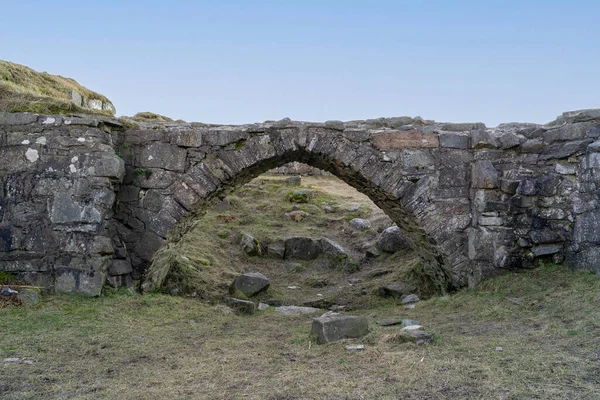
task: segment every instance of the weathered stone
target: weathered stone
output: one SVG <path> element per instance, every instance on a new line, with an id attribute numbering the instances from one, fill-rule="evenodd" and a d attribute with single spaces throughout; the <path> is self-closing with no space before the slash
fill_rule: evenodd
<path id="1" fill-rule="evenodd" d="M 369 229 L 371 226 L 371 222 L 368 220 L 360 218 L 354 218 L 349 222 L 351 227 L 356 230 L 364 231 L 365 230 Z"/>
<path id="2" fill-rule="evenodd" d="M 114 259 L 110 264 L 107 271 L 110 276 L 114 276 L 130 274 L 132 271 L 132 267 L 130 262 L 126 260 L 118 259 Z"/>
<path id="3" fill-rule="evenodd" d="M 155 142 L 141 151 L 139 159 L 139 164 L 141 168 L 161 168 L 173 171 L 183 172 L 185 169 L 187 151 L 179 147 L 164 143 Z"/>
<path id="4" fill-rule="evenodd" d="M 256 310 L 256 304 L 253 302 L 245 300 L 234 298 L 228 298 L 225 303 L 238 314 L 247 315 L 253 315 Z"/>
<path id="5" fill-rule="evenodd" d="M 399 283 L 392 283 L 381 286 L 378 290 L 378 294 L 382 296 L 399 297 L 405 297 L 409 294 L 413 292 L 416 288 L 414 284 L 406 282 L 401 282 Z"/>
<path id="6" fill-rule="evenodd" d="M 560 252 L 562 250 L 563 246 L 562 244 L 548 244 L 546 245 L 542 245 L 536 246 L 532 248 L 532 252 L 535 257 L 553 254 Z"/>
<path id="7" fill-rule="evenodd" d="M 479 149 L 490 148 L 499 148 L 497 141 L 492 137 L 490 133 L 485 130 L 476 130 L 471 132 L 471 148 Z"/>
<path id="8" fill-rule="evenodd" d="M 434 340 L 434 336 L 433 333 L 416 330 L 411 330 L 409 331 L 402 331 L 397 338 L 399 342 L 406 342 L 415 343 L 417 346 L 427 344 L 432 344 Z"/>
<path id="9" fill-rule="evenodd" d="M 387 227 L 381 234 L 377 242 L 377 247 L 383 251 L 390 253 L 393 253 L 401 249 L 410 247 L 408 243 L 402 234 L 401 229 L 397 226 Z"/>
<path id="10" fill-rule="evenodd" d="M 319 343 L 324 343 L 338 341 L 343 339 L 360 338 L 368 333 L 368 322 L 365 317 L 340 315 L 340 314 L 329 312 L 313 320 L 312 327 L 312 334 L 316 336 Z"/>
<path id="11" fill-rule="evenodd" d="M 105 274 L 102 270 L 86 271 L 69 268 L 56 269 L 55 290 L 58 292 L 67 293 L 80 293 L 92 296 L 99 296 L 105 281 Z"/>
<path id="12" fill-rule="evenodd" d="M 275 243 L 270 243 L 267 247 L 267 255 L 274 258 L 278 258 L 283 259 L 284 257 L 285 251 L 285 247 L 283 243 L 279 242 L 273 242 Z"/>
<path id="13" fill-rule="evenodd" d="M 257 239 L 247 234 L 243 234 L 240 241 L 240 245 L 243 251 L 247 254 L 251 256 L 260 255 L 261 251 L 260 245 Z"/>
<path id="14" fill-rule="evenodd" d="M 339 244 L 327 238 L 320 238 L 318 242 L 321 247 L 322 251 L 325 256 L 330 257 L 336 260 L 340 261 L 348 258 L 349 256 L 348 252 Z"/>
<path id="15" fill-rule="evenodd" d="M 324 311 L 320 308 L 301 306 L 280 306 L 275 309 L 276 312 L 287 316 L 291 316 L 308 315 L 322 312 Z"/>
<path id="16" fill-rule="evenodd" d="M 443 132 L 439 134 L 439 139 L 440 147 L 447 148 L 464 149 L 468 149 L 470 144 L 470 135 L 464 134 Z"/>
<path id="17" fill-rule="evenodd" d="M 409 148 L 435 148 L 439 146 L 438 135 L 431 133 L 425 133 L 417 131 L 389 131 L 386 132 L 375 134 L 371 136 L 371 142 L 378 150 L 385 150 Z"/>
<path id="18" fill-rule="evenodd" d="M 300 186 L 301 184 L 301 176 L 299 175 L 295 176 L 293 176 L 286 178 L 286 183 L 289 185 L 296 186 Z"/>
<path id="19" fill-rule="evenodd" d="M 319 243 L 312 239 L 307 237 L 293 237 L 285 240 L 284 245 L 285 249 L 284 256 L 285 259 L 312 260 L 315 259 L 322 254 L 322 248 Z"/>
<path id="20" fill-rule="evenodd" d="M 235 278 L 230 288 L 232 293 L 238 291 L 242 293 L 247 296 L 252 296 L 262 291 L 267 290 L 270 285 L 269 279 L 264 275 L 260 273 L 245 273 L 247 274 L 240 275 Z"/>
<path id="21" fill-rule="evenodd" d="M 492 189 L 498 187 L 498 173 L 491 162 L 487 160 L 483 161 L 478 161 L 473 164 L 472 171 L 472 181 L 471 188 Z"/>
<path id="22" fill-rule="evenodd" d="M 404 304 L 415 303 L 417 302 L 421 299 L 415 294 L 410 294 L 408 295 L 402 299 L 401 304 Z"/>
<path id="23" fill-rule="evenodd" d="M 308 203 L 310 199 L 310 191 L 306 189 L 301 189 L 303 190 L 298 190 L 292 193 L 288 196 L 288 200 L 291 202 L 296 203 Z"/>

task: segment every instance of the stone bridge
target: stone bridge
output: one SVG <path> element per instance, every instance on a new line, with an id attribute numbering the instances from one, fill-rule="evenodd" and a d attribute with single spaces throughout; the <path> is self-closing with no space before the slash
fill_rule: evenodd
<path id="1" fill-rule="evenodd" d="M 133 129 L 114 119 L 88 116 L 45 116 L 33 114 L 0 114 L 0 271 L 15 273 L 24 280 L 60 291 L 98 295 L 103 285 L 139 285 L 156 251 L 180 239 L 206 208 L 236 188 L 265 171 L 296 160 L 328 171 L 367 195 L 400 226 L 423 261 L 439 292 L 469 286 L 501 269 L 530 267 L 539 257 L 565 263 L 574 269 L 600 272 L 600 212 L 598 205 L 600 180 L 600 109 L 568 112 L 546 125 L 511 123 L 488 129 L 483 123 L 439 123 L 419 118 L 402 117 L 361 121 L 313 123 L 285 120 L 237 126 L 222 126 L 193 123 L 141 123 Z M 144 287 L 152 290 L 157 283 L 147 278 Z"/>

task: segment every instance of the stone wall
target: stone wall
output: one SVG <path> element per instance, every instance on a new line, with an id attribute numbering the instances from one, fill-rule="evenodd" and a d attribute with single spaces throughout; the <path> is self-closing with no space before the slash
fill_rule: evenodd
<path id="1" fill-rule="evenodd" d="M 268 170 L 295 161 L 326 170 L 366 194 L 403 229 L 441 292 L 474 284 L 501 269 L 529 267 L 539 258 L 565 262 L 574 269 L 600 272 L 600 212 L 598 202 L 600 179 L 600 109 L 566 113 L 547 125 L 510 123 L 489 129 L 480 123 L 451 124 L 406 117 L 362 121 L 314 123 L 283 121 L 237 126 L 220 126 L 189 123 L 142 123 L 139 129 L 127 130 L 116 121 L 107 118 L 43 116 L 28 114 L 0 114 L 0 172 L 0 271 L 18 272 L 25 279 L 62 291 L 76 291 L 96 295 L 105 282 L 117 286 L 138 284 L 157 249 L 179 239 L 207 207 L 243 183 Z M 156 282 L 146 281 L 145 288 L 152 289 Z"/>

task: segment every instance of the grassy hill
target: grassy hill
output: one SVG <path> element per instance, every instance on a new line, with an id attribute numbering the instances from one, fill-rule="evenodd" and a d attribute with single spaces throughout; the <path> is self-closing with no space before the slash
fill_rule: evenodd
<path id="1" fill-rule="evenodd" d="M 45 72 L 38 72 L 26 66 L 0 60 L 0 111 L 9 112 L 32 112 L 44 114 L 61 114 L 85 112 L 112 116 L 115 112 L 114 106 L 106 97 L 84 87 L 74 80 L 57 75 L 52 75 Z M 92 109 L 86 106 L 90 100 L 100 100 L 105 107 L 100 110 Z M 78 93 L 73 96 L 73 92 Z"/>

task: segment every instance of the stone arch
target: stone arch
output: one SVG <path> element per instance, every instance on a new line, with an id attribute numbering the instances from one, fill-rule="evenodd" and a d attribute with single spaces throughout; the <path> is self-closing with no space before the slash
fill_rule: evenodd
<path id="1" fill-rule="evenodd" d="M 437 135 L 415 131 L 397 132 L 372 132 L 362 126 L 351 130 L 339 125 L 293 123 L 285 121 L 281 123 L 236 127 L 224 131 L 222 127 L 198 129 L 188 132 L 178 132 L 168 139 L 170 143 L 155 141 L 133 151 L 134 171 L 153 170 L 155 165 L 168 165 L 176 170 L 168 172 L 172 181 L 166 189 L 145 189 L 153 179 L 159 181 L 165 177 L 140 174 L 132 183 L 133 189 L 125 187 L 119 203 L 125 205 L 130 192 L 136 193 L 133 200 L 139 205 L 122 209 L 120 214 L 145 221 L 143 229 L 137 229 L 139 241 L 129 243 L 131 259 L 138 269 L 145 269 L 156 251 L 183 236 L 210 205 L 236 188 L 268 170 L 292 161 L 298 161 L 328 171 L 366 195 L 403 229 L 405 235 L 421 259 L 433 292 L 444 293 L 453 288 L 458 280 L 464 280 L 464 264 L 468 259 L 463 245 L 465 233 L 458 232 L 470 222 L 470 204 L 466 198 L 441 207 L 436 202 L 434 192 L 438 173 L 436 165 L 438 142 Z M 146 278 L 145 289 L 153 290 L 158 282 Z M 442 212 L 452 213 L 452 217 L 444 218 Z M 177 152 L 183 160 L 178 161 L 173 158 Z M 165 171 L 155 171 L 159 175 L 165 175 Z M 189 154 L 197 154 L 190 159 Z"/>

